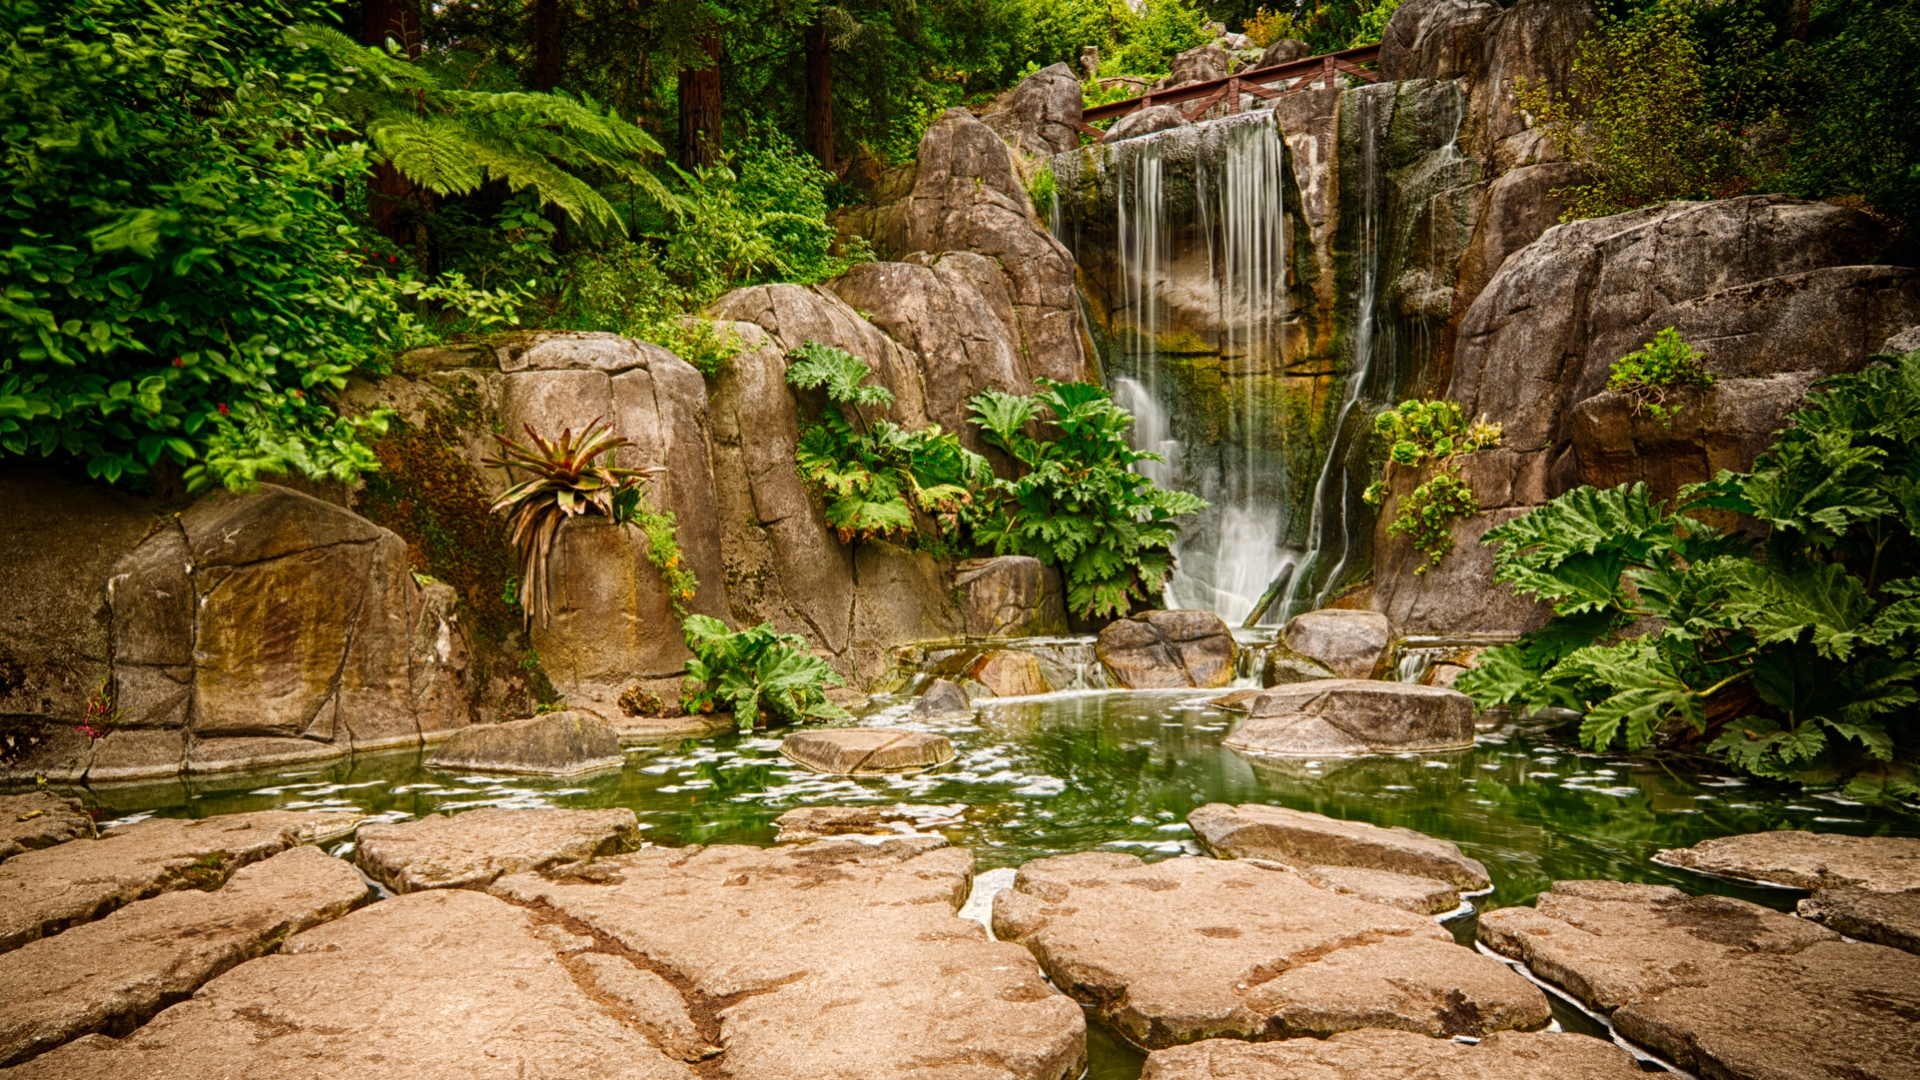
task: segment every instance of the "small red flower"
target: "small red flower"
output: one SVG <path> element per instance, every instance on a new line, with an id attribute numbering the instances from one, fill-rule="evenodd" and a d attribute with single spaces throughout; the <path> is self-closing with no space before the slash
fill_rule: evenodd
<path id="1" fill-rule="evenodd" d="M 218 403 L 217 408 L 218 412 L 223 416 L 228 414 L 229 410 L 227 404 L 223 403 Z"/>
<path id="2" fill-rule="evenodd" d="M 291 394 L 294 398 L 298 399 L 303 397 L 303 392 L 298 389 L 291 390 Z"/>
<path id="3" fill-rule="evenodd" d="M 176 368 L 180 368 L 184 366 L 184 360 L 180 357 L 176 356 L 172 361 L 172 365 Z"/>

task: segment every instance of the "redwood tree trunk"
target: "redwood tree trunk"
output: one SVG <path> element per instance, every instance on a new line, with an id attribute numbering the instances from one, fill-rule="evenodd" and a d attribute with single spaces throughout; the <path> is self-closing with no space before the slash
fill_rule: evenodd
<path id="1" fill-rule="evenodd" d="M 368 179 L 369 216 L 376 230 L 403 248 L 416 242 L 414 231 L 400 213 L 414 200 L 414 185 L 389 164 L 375 164 Z M 363 0 L 362 44 L 383 49 L 389 38 L 401 46 L 403 55 L 410 59 L 419 56 L 422 35 L 417 6 L 409 0 Z"/>
<path id="2" fill-rule="evenodd" d="M 565 56 L 565 13 L 561 0 L 536 0 L 533 17 L 533 48 L 534 52 L 533 75 L 534 90 L 545 93 L 553 91 L 561 82 Z"/>
<path id="3" fill-rule="evenodd" d="M 720 64 L 723 43 L 717 33 L 701 38 L 700 47 L 707 57 L 707 66 L 698 69 L 681 68 L 678 81 L 681 144 L 680 155 L 682 167 L 690 169 L 715 163 L 721 147 L 721 116 L 722 100 Z"/>
<path id="4" fill-rule="evenodd" d="M 832 100 L 832 65 L 830 36 L 824 21 L 817 21 L 806 29 L 804 34 L 806 95 L 804 117 L 804 146 L 829 172 L 836 171 L 836 164 Z"/>

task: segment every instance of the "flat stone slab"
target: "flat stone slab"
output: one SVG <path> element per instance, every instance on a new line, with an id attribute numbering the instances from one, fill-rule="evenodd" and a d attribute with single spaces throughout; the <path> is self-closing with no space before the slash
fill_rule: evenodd
<path id="1" fill-rule="evenodd" d="M 1384 828 L 1364 822 L 1338 820 L 1324 815 L 1263 804 L 1234 805 L 1213 802 L 1193 810 L 1187 820 L 1199 843 L 1218 858 L 1263 858 L 1298 868 L 1314 865 L 1357 867 L 1438 880 L 1471 892 L 1489 888 L 1491 881 L 1483 864 L 1462 854 L 1456 844 L 1401 827 Z"/>
<path id="2" fill-rule="evenodd" d="M 1920 890 L 1897 893 L 1878 892 L 1864 889 L 1826 889 L 1800 901 L 1797 910 L 1802 917 L 1816 921 L 1849 937 L 1920 954 Z"/>
<path id="3" fill-rule="evenodd" d="M 468 771 L 557 776 L 575 775 L 621 768 L 624 763 L 618 734 L 601 719 L 585 712 L 564 711 L 496 724 L 475 725 L 455 731 L 426 762 L 428 768 L 446 771 Z"/>
<path id="4" fill-rule="evenodd" d="M 1147 864 L 1129 854 L 1091 852 L 1038 860 L 1021 867 L 1013 888 L 995 897 L 993 925 L 996 936 L 1028 946 L 1056 985 L 1092 1009 L 1125 1038 L 1151 1050 L 1217 1037 L 1263 1040 L 1327 1035 L 1356 1028 L 1389 1027 L 1434 1036 L 1482 1036 L 1498 1030 L 1543 1028 L 1551 1019 L 1541 990 L 1496 960 L 1462 948 L 1429 917 L 1319 889 L 1277 863 L 1190 858 Z"/>
<path id="5" fill-rule="evenodd" d="M 1471 699 L 1456 691 L 1414 684 L 1361 679 L 1334 679 L 1294 683 L 1269 689 L 1254 701 L 1248 716 L 1224 741 L 1231 748 L 1256 754 L 1341 756 L 1372 753 L 1462 749 L 1473 745 L 1475 711 Z"/>
<path id="6" fill-rule="evenodd" d="M 1767 882 L 1808 890 L 1848 887 L 1894 892 L 1920 889 L 1920 837 L 1860 837 L 1789 830 L 1718 837 L 1685 849 L 1665 849 L 1654 856 L 1657 862 L 1720 876 Z"/>
<path id="7" fill-rule="evenodd" d="M 578 955 L 563 958 L 539 936 L 534 914 L 472 890 L 435 890 L 382 901 L 290 939 L 280 952 L 250 961 L 209 982 L 191 999 L 172 1006 L 122 1040 L 89 1035 L 8 1072 L 9 1080 L 328 1080 L 354 1076 L 390 1076 L 421 1080 L 520 1080 L 531 1077 L 591 1077 L 597 1080 L 696 1080 L 690 1067 L 663 1054 L 626 1009 L 603 1005 L 583 984 Z"/>
<path id="8" fill-rule="evenodd" d="M 937 766 L 953 759 L 954 751 L 949 740 L 942 735 L 897 729 L 857 728 L 835 728 L 794 732 L 783 740 L 779 752 L 796 763 L 815 772 L 842 775 L 879 774 L 915 771 Z"/>
<path id="9" fill-rule="evenodd" d="M 367 874 L 397 894 L 436 888 L 485 888 L 502 875 L 547 869 L 564 863 L 587 862 L 597 857 L 634 850 L 641 844 L 640 829 L 634 811 L 623 808 L 587 810 L 478 808 L 449 816 L 431 815 L 412 822 L 362 825 L 357 837 L 355 859 Z"/>
<path id="10" fill-rule="evenodd" d="M 364 815 L 281 811 L 264 811 L 196 819 L 153 819 L 107 831 L 99 840 L 75 840 L 49 848 L 25 852 L 0 864 L 0 952 L 19 948 L 28 942 L 101 917 L 125 904 L 177 889 L 217 887 L 234 870 L 300 844 L 325 842 L 351 833 Z"/>
<path id="11" fill-rule="evenodd" d="M 732 1080 L 795 1080 L 799 1078 L 951 1077 L 957 1080 L 1074 1080 L 1085 1065 L 1085 1026 L 1079 1007 L 1047 985 L 1030 956 L 1016 945 L 989 941 L 982 927 L 954 915 L 969 894 L 973 855 L 936 837 L 908 837 L 874 844 L 839 839 L 765 849 L 739 846 L 654 848 L 595 862 L 592 876 L 559 880 L 520 874 L 495 883 L 495 893 L 566 918 L 645 957 L 685 988 L 727 1003 L 720 1012 L 718 1068 Z"/>
<path id="12" fill-rule="evenodd" d="M 1432 878 L 1406 875 L 1389 871 L 1346 866 L 1307 866 L 1296 871 L 1309 883 L 1333 892 L 1425 915 L 1438 915 L 1459 909 L 1461 902 L 1460 893 L 1455 886 Z"/>
<path id="13" fill-rule="evenodd" d="M 837 806 L 800 807 L 783 813 L 773 822 L 779 831 L 775 840 L 779 843 L 807 842 L 833 836 L 911 833 L 928 826 L 958 823 L 966 805 L 932 805 L 896 804 L 888 807 L 871 806 L 859 807 Z"/>
<path id="14" fill-rule="evenodd" d="M 66 799 L 48 792 L 33 792 L 28 794 L 0 797 L 0 861 L 29 850 L 46 848 L 71 840 L 95 835 L 94 823 L 77 800 Z"/>
<path id="15" fill-rule="evenodd" d="M 1323 1040 L 1305 1039 L 1255 1043 L 1218 1039 L 1152 1052 L 1141 1080 L 1547 1080 L 1645 1080 L 1632 1055 L 1606 1041 L 1579 1034 L 1502 1031 L 1472 1045 L 1394 1030 L 1365 1029 L 1340 1033 Z"/>
<path id="16" fill-rule="evenodd" d="M 369 897 L 370 889 L 352 866 L 313 847 L 301 845 L 239 869 L 217 891 L 178 890 L 122 907 L 101 919 L 25 945 L 5 958 L 0 986 L 0 1065 L 14 1065 L 80 1036 L 103 1030 L 126 1030 L 149 1019 L 165 1005 L 189 996 L 210 978 L 277 947 L 292 934 L 344 915 Z"/>

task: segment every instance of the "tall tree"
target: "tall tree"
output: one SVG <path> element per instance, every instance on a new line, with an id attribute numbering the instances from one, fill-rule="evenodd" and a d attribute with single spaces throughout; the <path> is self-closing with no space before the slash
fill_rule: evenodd
<path id="1" fill-rule="evenodd" d="M 683 66 L 679 73 L 680 162 L 683 168 L 691 169 L 716 163 L 721 147 L 722 87 L 721 77 L 722 39 L 717 31 L 710 31 L 698 39 L 696 55 L 699 66 Z"/>
<path id="2" fill-rule="evenodd" d="M 822 16 L 804 30 L 805 75 L 806 95 L 804 113 L 804 147 L 829 172 L 837 172 L 832 101 L 832 36 Z"/>
<path id="3" fill-rule="evenodd" d="M 565 64 L 565 24 L 569 13 L 561 0 L 535 0 L 532 27 L 533 67 L 533 88 L 542 93 L 552 92 L 561 82 Z"/>
<path id="4" fill-rule="evenodd" d="M 370 219 L 375 229 L 394 243 L 404 246 L 415 243 L 415 231 L 403 212 L 415 198 L 415 186 L 390 163 L 376 163 L 371 171 L 368 181 L 368 202 Z M 363 0 L 362 44 L 383 49 L 389 40 L 395 42 L 408 59 L 418 58 L 422 47 L 422 34 L 418 8 L 413 0 Z"/>

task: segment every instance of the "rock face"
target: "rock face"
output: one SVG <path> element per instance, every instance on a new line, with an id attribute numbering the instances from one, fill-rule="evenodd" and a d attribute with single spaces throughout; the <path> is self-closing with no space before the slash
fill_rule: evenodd
<path id="1" fill-rule="evenodd" d="M 999 98 L 981 120 L 1014 148 L 1030 154 L 1050 155 L 1078 147 L 1083 103 L 1080 82 L 1066 63 L 1057 63 L 1026 77 L 1013 89 Z"/>
<path id="2" fill-rule="evenodd" d="M 661 966 L 705 997 L 735 1000 L 719 1015 L 724 1074 L 742 1080 L 788 1080 L 795 1077 L 967 1076 L 988 1080 L 1071 1080 L 1085 1065 L 1085 1030 L 1079 1008 L 1045 984 L 1029 956 L 1012 944 L 988 941 L 979 926 L 954 917 L 971 883 L 972 855 L 930 836 L 872 844 L 825 840 L 797 847 L 652 849 L 603 861 L 600 882 L 552 881 L 529 875 L 505 878 L 495 888 L 516 901 L 563 915 Z"/>
<path id="3" fill-rule="evenodd" d="M 1839 834 L 1816 834 L 1794 829 L 1715 838 L 1686 849 L 1663 849 L 1654 860 L 1670 865 L 1722 876 L 1767 882 L 1807 890 L 1854 888 L 1890 892 L 1920 889 L 1920 839 L 1901 837 L 1856 837 Z"/>
<path id="4" fill-rule="evenodd" d="M 1437 879 L 1471 892 L 1491 886 L 1484 864 L 1462 855 L 1456 844 L 1401 827 L 1383 828 L 1364 822 L 1336 820 L 1319 814 L 1260 804 L 1231 805 L 1214 802 L 1193 810 L 1187 819 L 1199 843 L 1218 858 L 1260 858 L 1299 868 L 1321 864 L 1389 871 L 1397 874 Z"/>
<path id="5" fill-rule="evenodd" d="M 803 731 L 787 736 L 780 748 L 782 755 L 815 772 L 852 775 L 918 771 L 951 761 L 955 752 L 945 736 L 896 729 L 838 728 L 814 731 Z"/>
<path id="6" fill-rule="evenodd" d="M 123 1030 L 144 1022 L 165 1005 L 190 995 L 211 977 L 273 949 L 291 935 L 347 913 L 368 897 L 368 887 L 350 865 L 310 847 L 297 847 L 239 869 L 217 891 L 178 890 L 122 907 L 103 918 L 27 944 L 5 958 L 6 978 L 0 985 L 0 1065 L 13 1065 L 80 1036 L 108 1029 Z"/>
<path id="7" fill-rule="evenodd" d="M 1383 33 L 1379 63 L 1382 78 L 1393 80 L 1420 78 L 1454 78 L 1474 72 L 1478 62 L 1485 24 L 1502 10 L 1495 5 L 1474 0 L 1413 0 L 1396 8 Z"/>
<path id="8" fill-rule="evenodd" d="M 1433 1036 L 1482 1035 L 1508 1028 L 1539 1028 L 1548 1022 L 1547 1002 L 1540 991 L 1495 961 L 1460 949 L 1445 931 L 1423 916 L 1317 889 L 1283 867 L 1253 862 L 1180 859 L 1149 865 L 1129 854 L 1089 853 L 1047 858 L 1022 866 L 1013 888 L 995 898 L 995 936 L 1023 943 L 1039 958 L 1054 984 L 1097 1011 L 1099 1017 L 1135 1044 L 1153 1049 L 1222 1036 L 1249 1039 L 1321 1038 L 1354 1028 L 1389 1027 Z"/>
<path id="9" fill-rule="evenodd" d="M 1894 893 L 1850 888 L 1822 889 L 1811 897 L 1800 901 L 1797 908 L 1799 914 L 1850 937 L 1914 953 L 1920 953 L 1920 889 Z"/>
<path id="10" fill-rule="evenodd" d="M 694 1071 L 663 1054 L 651 1036 L 653 1026 L 596 1002 L 591 974 L 536 935 L 536 916 L 493 897 L 467 890 L 441 890 L 387 900 L 293 938 L 278 954 L 258 958 L 222 975 L 123 1040 L 92 1036 L 42 1056 L 16 1071 L 20 1077 L 98 1080 L 136 1075 L 161 1080 L 199 1080 L 213 1067 L 234 1080 L 326 1080 L 345 1075 L 401 1074 L 426 1080 L 512 1080 L 527 1076 L 590 1076 L 621 1080 L 694 1080 Z"/>
<path id="11" fill-rule="evenodd" d="M 1385 681 L 1343 679 L 1289 684 L 1270 689 L 1257 698 L 1247 717 L 1224 742 L 1228 747 L 1255 753 L 1293 755 L 1351 755 L 1378 752 L 1432 751 L 1472 746 L 1474 705 L 1464 694 L 1449 689 Z"/>
<path id="12" fill-rule="evenodd" d="M 485 888 L 502 875 L 544 870 L 563 864 L 591 862 L 594 858 L 637 849 L 641 830 L 631 809 L 577 810 L 541 809 L 516 810 L 483 807 L 448 816 L 430 815 L 411 822 L 364 825 L 357 834 L 355 859 L 367 874 L 397 894 L 437 888 Z"/>
<path id="13" fill-rule="evenodd" d="M 0 797 L 0 861 L 25 851 L 50 847 L 71 840 L 96 835 L 93 820 L 83 810 L 79 802 L 46 792 L 34 792 L 24 795 Z"/>
<path id="14" fill-rule="evenodd" d="M 98 840 L 75 840 L 58 846 L 20 854 L 0 865 L 0 951 L 16 949 L 33 940 L 97 919 L 129 903 L 178 889 L 215 887 L 236 869 L 301 844 L 320 842 L 350 833 L 361 819 L 353 814 L 264 811 L 199 819 L 154 819 L 108 831 Z"/>
<path id="15" fill-rule="evenodd" d="M 1223 686 L 1232 680 L 1237 647 L 1225 623 L 1212 612 L 1192 610 L 1151 611 L 1136 617 L 1114 621 L 1101 630 L 1095 653 L 1118 685 L 1131 689 L 1195 687 L 1208 688 Z"/>
<path id="16" fill-rule="evenodd" d="M 992 697 L 1014 697 L 1046 694 L 1052 689 L 1035 654 L 1021 650 L 992 650 L 981 655 L 968 669 L 966 677 Z"/>
<path id="17" fill-rule="evenodd" d="M 1629 1053 L 1601 1040 L 1578 1034 L 1500 1031 L 1471 1046 L 1399 1031 L 1364 1029 L 1336 1034 L 1324 1040 L 1299 1039 L 1258 1044 L 1223 1038 L 1157 1051 L 1150 1055 L 1141 1080 L 1427 1080 L 1431 1078 L 1470 1080 L 1633 1080 L 1644 1076 Z"/>
<path id="18" fill-rule="evenodd" d="M 972 706 L 964 691 L 956 684 L 945 679 L 935 678 L 915 700 L 911 714 L 916 720 L 969 718 L 973 715 Z"/>
<path id="19" fill-rule="evenodd" d="M 1063 586 L 1058 571 L 1029 556 L 1003 556 L 963 561 L 956 570 L 955 585 L 961 593 L 961 611 L 968 637 L 1016 637 L 1065 633 L 1066 627 Z"/>
<path id="20" fill-rule="evenodd" d="M 426 763 L 429 768 L 453 771 L 473 771 L 558 776 L 574 775 L 620 768 L 624 762 L 617 735 L 601 720 L 586 712 L 562 711 L 498 724 L 474 726 L 455 734 Z"/>
<path id="21" fill-rule="evenodd" d="M 1368 679 L 1374 676 L 1387 652 L 1392 636 L 1392 628 L 1386 617 L 1370 611 L 1328 609 L 1302 613 L 1288 622 L 1281 633 L 1286 646 L 1294 652 L 1317 660 L 1345 679 Z"/>

